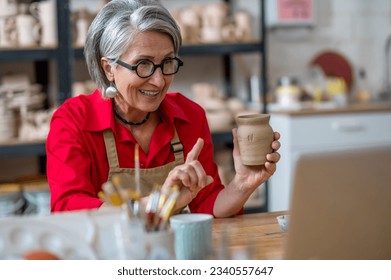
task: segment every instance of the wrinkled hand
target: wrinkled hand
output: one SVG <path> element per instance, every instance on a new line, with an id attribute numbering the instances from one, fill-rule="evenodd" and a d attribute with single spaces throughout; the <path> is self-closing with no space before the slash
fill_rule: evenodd
<path id="1" fill-rule="evenodd" d="M 181 165 L 175 167 L 169 174 L 167 178 L 162 187 L 162 191 L 168 193 L 172 186 L 177 185 L 180 187 L 180 194 L 177 201 L 177 208 L 182 208 L 186 206 L 197 196 L 198 192 L 206 186 L 213 182 L 213 177 L 207 175 L 203 167 L 199 161 L 198 162 L 198 157 L 202 149 L 204 144 L 204 140 L 199 137 L 196 143 L 188 154 L 185 163 Z"/>
<path id="2" fill-rule="evenodd" d="M 280 159 L 280 155 L 277 151 L 280 147 L 280 143 L 278 140 L 280 139 L 280 135 L 278 132 L 274 132 L 274 141 L 272 142 L 272 146 L 273 152 L 266 156 L 267 161 L 264 165 L 256 166 L 247 166 L 242 163 L 239 150 L 237 134 L 237 128 L 232 129 L 234 146 L 233 152 L 234 164 L 236 174 L 242 182 L 247 182 L 243 186 L 251 188 L 255 188 L 264 182 L 271 176 L 275 173 L 276 169 L 276 164 Z"/>

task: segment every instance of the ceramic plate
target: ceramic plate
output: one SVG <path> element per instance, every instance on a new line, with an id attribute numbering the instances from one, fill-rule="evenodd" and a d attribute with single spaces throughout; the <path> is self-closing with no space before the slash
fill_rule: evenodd
<path id="1" fill-rule="evenodd" d="M 351 65 L 346 57 L 341 54 L 331 51 L 326 51 L 321 53 L 314 58 L 311 62 L 312 65 L 318 65 L 323 71 L 326 76 L 333 76 L 342 77 L 345 81 L 347 85 L 349 92 L 351 88 L 353 83 L 353 70 Z"/>

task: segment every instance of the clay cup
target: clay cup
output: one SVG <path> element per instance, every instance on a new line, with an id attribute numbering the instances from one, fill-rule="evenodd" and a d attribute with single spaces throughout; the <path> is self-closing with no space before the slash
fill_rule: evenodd
<path id="1" fill-rule="evenodd" d="M 271 146 L 274 139 L 274 133 L 272 128 L 269 123 L 270 118 L 270 114 L 248 114 L 246 115 L 239 115 L 236 117 L 236 121 L 238 128 L 237 132 L 239 148 L 241 159 L 243 164 L 251 166 L 261 165 L 265 164 L 266 160 L 266 155 L 272 152 L 272 148 Z"/>

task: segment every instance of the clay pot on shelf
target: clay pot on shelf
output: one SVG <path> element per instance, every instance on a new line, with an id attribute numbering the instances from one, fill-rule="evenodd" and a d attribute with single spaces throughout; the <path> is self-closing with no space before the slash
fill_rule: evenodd
<path id="1" fill-rule="evenodd" d="M 56 47 L 58 43 L 57 23 L 56 0 L 47 0 L 39 2 L 32 2 L 29 7 L 30 13 L 37 19 L 38 19 L 41 25 L 41 29 L 40 46 L 45 47 Z"/>
<path id="2" fill-rule="evenodd" d="M 222 42 L 223 38 L 222 37 L 222 30 L 226 20 L 228 16 L 229 5 L 226 3 L 212 3 L 205 6 L 202 15 L 202 20 L 201 41 L 204 43 L 213 43 Z"/>
<path id="3" fill-rule="evenodd" d="M 209 127 L 211 132 L 228 132 L 232 129 L 233 125 L 232 126 L 233 121 L 233 117 L 231 113 L 228 109 L 222 109 L 224 110 L 219 110 L 207 111 L 206 114 L 207 119 Z"/>
<path id="4" fill-rule="evenodd" d="M 248 115 L 240 115 L 236 117 L 236 122 L 238 126 L 238 130 L 237 131 L 239 148 L 241 159 L 243 164 L 251 166 L 260 165 L 264 165 L 266 161 L 266 155 L 272 152 L 272 148 L 271 145 L 274 138 L 273 134 L 273 130 L 269 123 L 270 119 L 270 114 L 250 114 Z"/>
<path id="5" fill-rule="evenodd" d="M 88 11 L 84 9 L 79 9 L 81 10 L 77 11 L 75 17 L 76 17 L 75 22 L 76 34 L 76 38 L 75 45 L 78 47 L 84 47 L 85 42 L 87 35 L 88 29 L 90 25 L 89 16 Z"/>
<path id="6" fill-rule="evenodd" d="M 0 17 L 0 48 L 6 48 L 15 47 L 17 44 L 17 31 L 15 21 L 15 17 L 13 16 L 11 17 Z"/>
<path id="7" fill-rule="evenodd" d="M 252 37 L 251 21 L 251 17 L 249 13 L 244 11 L 238 11 L 234 16 L 236 29 L 235 27 L 235 36 L 237 41 L 242 42 L 246 42 L 251 41 Z"/>
<path id="8" fill-rule="evenodd" d="M 16 17 L 16 25 L 18 40 L 18 46 L 21 47 L 32 47 L 37 46 L 40 39 L 40 34 L 41 28 L 40 24 L 37 19 L 32 16 L 33 15 L 25 14 L 21 14 L 17 16 Z"/>

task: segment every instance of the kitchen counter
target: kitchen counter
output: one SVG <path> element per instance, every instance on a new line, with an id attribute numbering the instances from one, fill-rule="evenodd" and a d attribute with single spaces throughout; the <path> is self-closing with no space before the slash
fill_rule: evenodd
<path id="1" fill-rule="evenodd" d="M 282 107 L 278 105 L 270 104 L 270 113 L 278 115 L 282 114 L 285 115 L 297 116 L 304 115 L 315 115 L 343 113 L 351 113 L 370 112 L 374 112 L 391 111 L 391 102 L 377 103 L 359 103 L 349 104 L 345 106 L 338 106 L 333 103 L 329 102 L 325 102 L 317 104 L 309 103 L 302 103 L 295 105 L 290 108 Z"/>
<path id="2" fill-rule="evenodd" d="M 283 110 L 270 112 L 271 116 L 270 123 L 274 130 L 281 134 L 281 147 L 279 150 L 281 157 L 276 172 L 269 181 L 268 202 L 268 211 L 275 211 L 288 210 L 289 206 L 295 173 L 296 162 L 303 154 L 312 153 L 334 151 L 342 151 L 375 147 L 387 147 L 391 146 L 391 103 L 373 103 L 371 104 L 354 104 L 341 107 L 313 109 L 315 108 L 308 108 L 297 110 Z"/>

